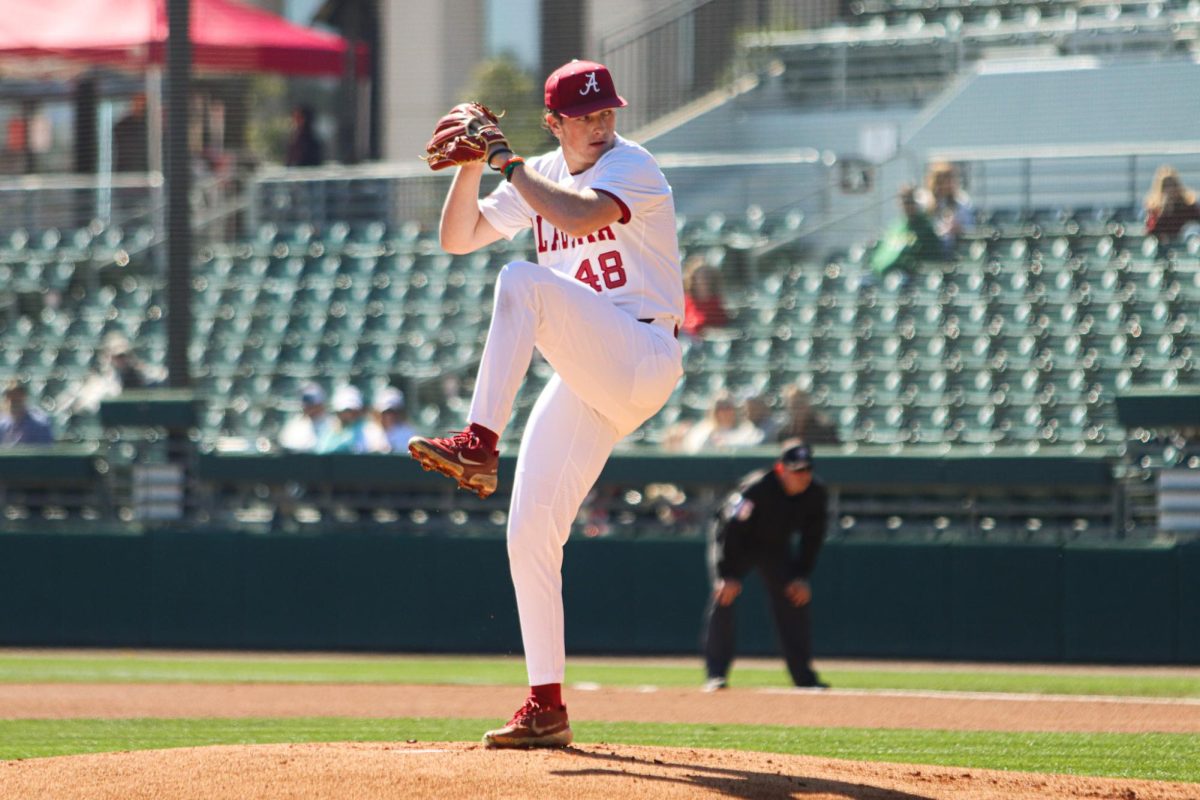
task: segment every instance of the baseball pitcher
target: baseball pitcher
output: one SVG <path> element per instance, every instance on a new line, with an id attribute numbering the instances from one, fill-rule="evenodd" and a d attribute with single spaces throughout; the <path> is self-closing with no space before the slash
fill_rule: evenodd
<path id="1" fill-rule="evenodd" d="M 412 437 L 408 448 L 415 459 L 484 497 L 495 491 L 499 442 L 535 347 L 556 372 L 532 408 L 519 449 L 507 531 L 508 550 L 531 689 L 528 698 L 504 727 L 485 733 L 483 742 L 492 747 L 567 746 L 573 739 L 561 691 L 565 668 L 561 565 L 571 523 L 616 443 L 663 407 L 682 373 L 682 354 L 676 336 L 684 311 L 673 193 L 657 163 L 645 149 L 615 133 L 617 109 L 625 106 L 605 65 L 575 60 L 554 71 L 545 82 L 546 125 L 559 143 L 557 150 L 525 160 L 511 150 L 494 114 L 479 104 L 461 104 L 439 121 L 427 149 L 431 169 L 458 166 L 441 214 L 440 242 L 448 253 L 465 254 L 531 227 L 538 262 L 514 261 L 499 271 L 493 313 L 465 429 L 447 438 Z M 478 199 L 484 167 L 501 172 L 505 179 L 489 197 Z"/>

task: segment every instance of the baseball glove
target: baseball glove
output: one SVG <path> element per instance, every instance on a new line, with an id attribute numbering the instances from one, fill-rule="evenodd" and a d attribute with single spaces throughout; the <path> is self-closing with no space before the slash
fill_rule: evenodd
<path id="1" fill-rule="evenodd" d="M 433 134 L 426 147 L 427 155 L 422 157 L 434 171 L 457 165 L 485 161 L 488 155 L 499 149 L 510 150 L 508 143 L 498 124 L 499 117 L 482 104 L 471 102 L 457 105 L 438 121 Z"/>

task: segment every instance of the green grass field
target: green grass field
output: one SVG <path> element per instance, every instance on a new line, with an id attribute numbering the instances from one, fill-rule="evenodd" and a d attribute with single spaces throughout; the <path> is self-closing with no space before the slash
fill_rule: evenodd
<path id="1" fill-rule="evenodd" d="M 141 655 L 60 656 L 36 654 L 1 654 L 0 659 L 0 683 L 79 682 L 152 682 L 379 683 L 499 685 L 523 685 L 526 679 L 523 662 L 518 658 L 484 657 L 430 657 L 210 656 L 192 657 Z M 1200 677 L 1166 674 L 1132 674 L 1100 672 L 1086 674 L 991 670 L 987 671 L 864 669 L 822 670 L 822 676 L 841 689 L 1002 692 L 1013 693 L 1200 698 Z M 568 666 L 567 683 L 589 682 L 609 686 L 698 687 L 703 677 L 699 662 L 693 665 L 627 664 L 574 659 Z M 749 688 L 786 687 L 791 685 L 781 664 L 767 667 L 738 665 L 732 677 L 737 686 Z"/>
<path id="2" fill-rule="evenodd" d="M 1159 780 L 1200 782 L 1200 734 L 1014 733 L 723 725 L 577 722 L 574 726 L 579 741 L 738 749 L 841 758 Z M 0 683 L 51 682 L 360 682 L 521 685 L 526 681 L 521 661 L 511 658 L 256 656 L 60 655 L 0 654 Z M 495 719 L 267 719 L 0 720 L 0 760 L 93 752 L 218 744 L 332 741 L 474 741 Z M 1178 674 L 1064 673 L 1048 671 L 869 669 L 865 667 L 822 672 L 837 688 L 1004 692 L 1200 698 L 1200 679 Z M 576 661 L 569 668 L 568 683 L 590 682 L 620 686 L 696 686 L 700 679 L 699 666 Z M 743 667 L 733 675 L 738 687 L 788 686 L 782 667 Z"/>

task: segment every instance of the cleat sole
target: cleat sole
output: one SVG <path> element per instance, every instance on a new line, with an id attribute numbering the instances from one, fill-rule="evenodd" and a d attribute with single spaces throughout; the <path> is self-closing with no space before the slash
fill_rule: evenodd
<path id="1" fill-rule="evenodd" d="M 571 729 L 543 737 L 511 737 L 500 735 L 490 732 L 483 736 L 482 741 L 486 747 L 496 749 L 566 748 L 573 743 L 573 734 Z"/>
<path id="2" fill-rule="evenodd" d="M 455 480 L 460 488 L 475 492 L 480 499 L 484 499 L 494 493 L 497 487 L 497 481 L 495 475 L 476 475 L 469 479 L 464 479 L 464 471 L 461 466 L 448 462 L 414 444 L 409 444 L 410 455 L 427 471 L 434 471 Z"/>

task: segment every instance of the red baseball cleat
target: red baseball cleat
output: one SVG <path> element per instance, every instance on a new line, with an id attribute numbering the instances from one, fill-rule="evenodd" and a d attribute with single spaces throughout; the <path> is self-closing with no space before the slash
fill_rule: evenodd
<path id="1" fill-rule="evenodd" d="M 572 743 L 573 739 L 565 705 L 555 709 L 540 706 L 531 696 L 513 716 L 506 726 L 483 734 L 483 743 L 489 747 L 500 748 L 563 747 Z"/>
<path id="2" fill-rule="evenodd" d="M 415 436 L 410 439 L 408 445 L 410 453 L 426 470 L 434 470 L 456 480 L 461 488 L 476 492 L 481 499 L 495 493 L 497 486 L 498 452 L 487 450 L 476 435 L 465 429 L 447 438 L 428 438 Z"/>

